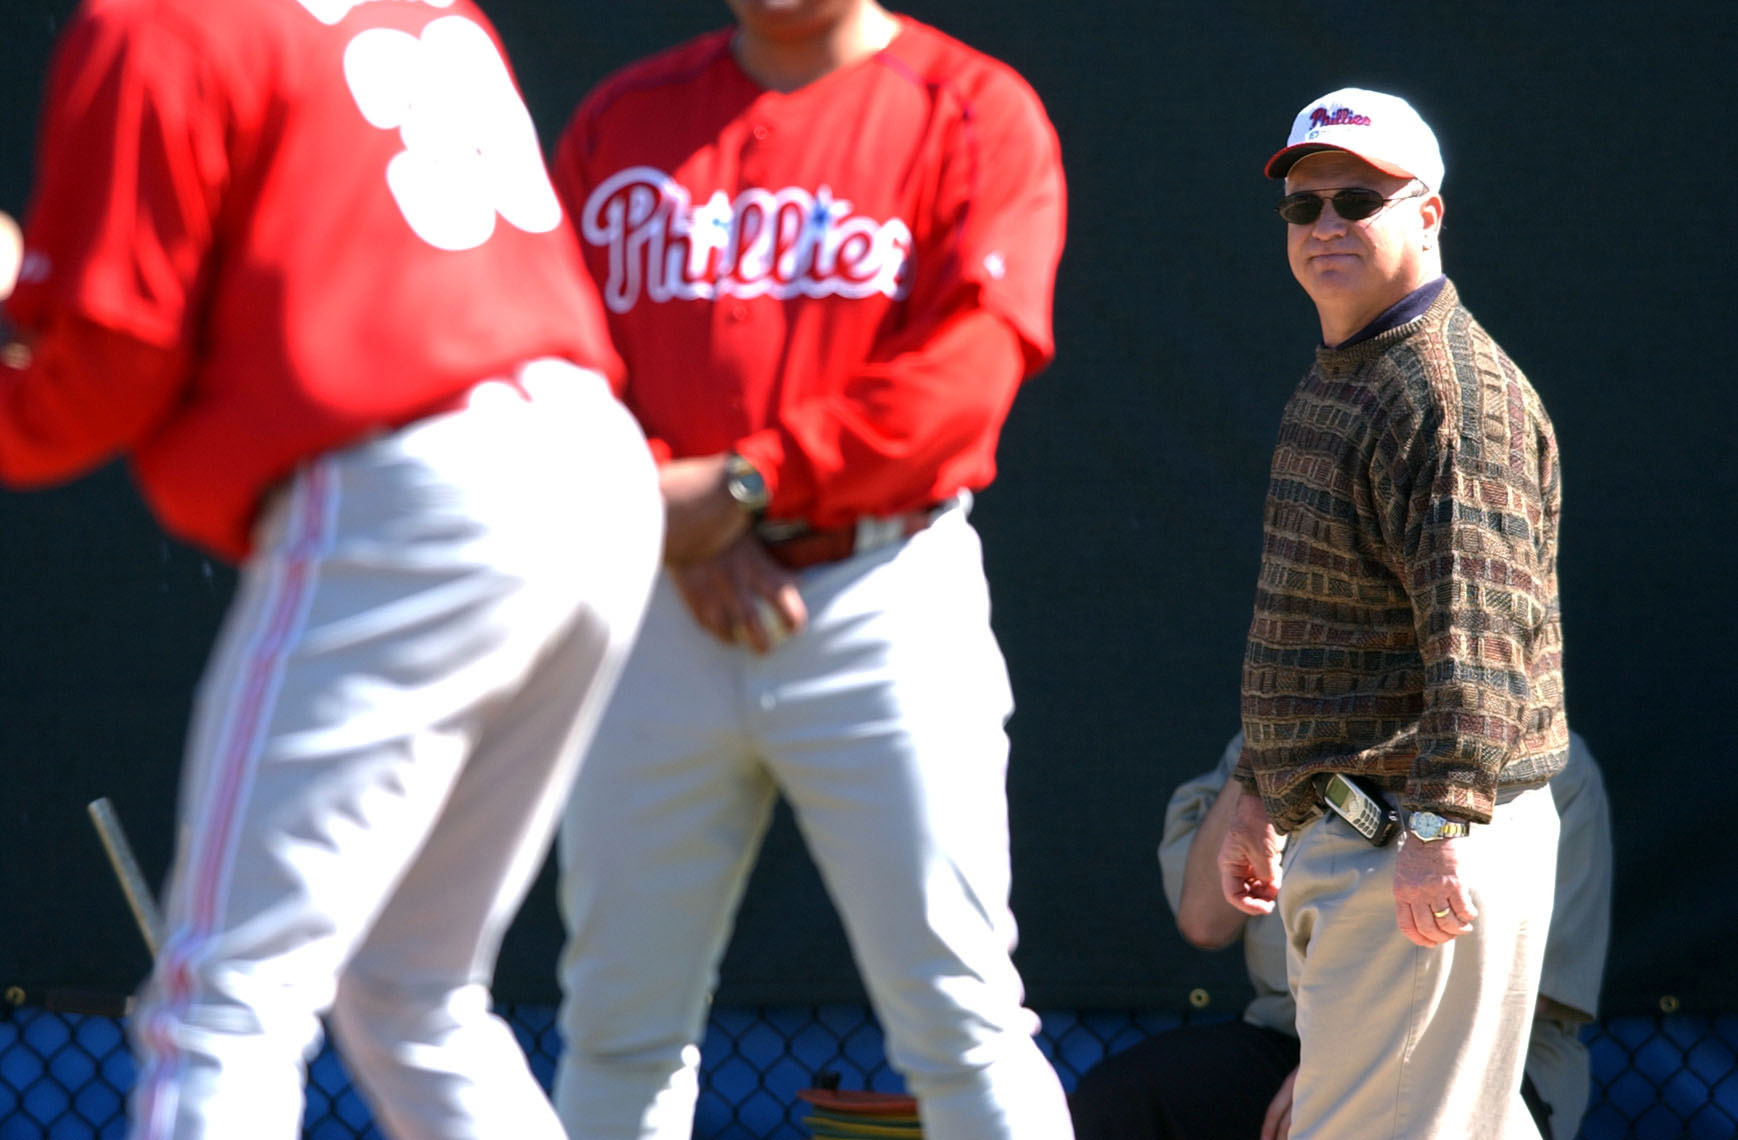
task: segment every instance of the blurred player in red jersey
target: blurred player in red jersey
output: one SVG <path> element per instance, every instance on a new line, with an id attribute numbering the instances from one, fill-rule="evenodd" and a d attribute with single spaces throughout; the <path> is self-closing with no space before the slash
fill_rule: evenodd
<path id="1" fill-rule="evenodd" d="M 626 399 L 660 456 L 669 540 L 644 631 L 591 752 L 563 828 L 561 896 L 570 936 L 562 961 L 564 1054 L 556 1080 L 556 1104 L 573 1138 L 686 1140 L 693 1124 L 700 1040 L 719 958 L 776 796 L 787 797 L 840 914 L 888 1043 L 932 1140 L 1064 1140 L 1072 1134 L 1059 1081 L 1038 1049 L 1014 965 L 1005 782 L 1011 690 L 993 633 L 979 541 L 968 520 L 971 493 L 992 481 L 997 436 L 1020 384 L 1052 358 L 1051 293 L 1064 236 L 1065 192 L 1057 138 L 1036 95 L 1011 68 L 869 0 L 730 0 L 736 24 L 628 67 L 589 94 L 563 136 L 554 167 L 627 367 Z"/>
<path id="2" fill-rule="evenodd" d="M 621 367 L 497 37 L 470 0 L 87 0 L 56 50 L 19 284 L 7 307 L 21 337 L 0 367 L 0 478 L 20 487 L 68 479 L 125 452 L 145 496 L 168 531 L 241 564 L 239 591 L 200 686 L 188 747 L 162 946 L 130 1026 L 141 1063 L 132 1101 L 135 1138 L 299 1136 L 302 1065 L 327 1011 L 342 1051 L 387 1131 L 397 1138 L 560 1137 L 560 1125 L 488 995 L 497 946 L 545 852 L 581 753 L 643 613 L 662 535 L 654 469 L 642 433 L 608 388 Z M 609 494 L 574 493 L 604 475 Z"/>

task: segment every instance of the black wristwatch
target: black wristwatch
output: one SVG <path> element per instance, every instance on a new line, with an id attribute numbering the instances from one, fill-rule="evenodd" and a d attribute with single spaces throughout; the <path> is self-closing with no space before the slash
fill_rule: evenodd
<path id="1" fill-rule="evenodd" d="M 770 498 L 764 478 L 758 469 L 745 458 L 733 451 L 725 455 L 726 491 L 744 512 L 757 519 L 765 512 Z"/>

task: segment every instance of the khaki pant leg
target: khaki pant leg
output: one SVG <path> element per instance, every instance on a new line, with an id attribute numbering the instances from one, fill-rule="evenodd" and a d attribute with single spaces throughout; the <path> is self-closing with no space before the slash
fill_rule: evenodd
<path id="1" fill-rule="evenodd" d="M 1458 841 L 1464 875 L 1479 913 L 1472 932 L 1434 949 L 1415 946 L 1398 931 L 1392 894 L 1394 863 L 1401 844 L 1375 849 L 1336 819 L 1319 819 L 1292 836 L 1279 903 L 1288 939 L 1288 977 L 1297 1001 L 1302 1054 L 1290 1135 L 1293 1140 L 1532 1138 L 1537 1135 L 1519 1093 L 1552 902 L 1557 820 L 1549 791 L 1526 792 L 1497 808 L 1491 824 Z"/>

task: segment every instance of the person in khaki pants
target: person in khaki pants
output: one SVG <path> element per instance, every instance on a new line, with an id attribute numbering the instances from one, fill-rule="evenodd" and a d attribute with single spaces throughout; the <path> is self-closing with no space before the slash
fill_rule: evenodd
<path id="1" fill-rule="evenodd" d="M 1228 742 L 1215 768 L 1182 782 L 1170 796 L 1157 854 L 1166 898 L 1184 940 L 1205 951 L 1239 946 L 1254 996 L 1235 1021 L 1195 1021 L 1167 1030 L 1106 1058 L 1081 1075 L 1069 1099 L 1078 1140 L 1288 1140 L 1298 1048 L 1295 1014 L 1286 976 L 1286 939 L 1280 914 L 1252 916 L 1226 903 L 1215 859 L 1243 788 L 1229 777 L 1243 749 L 1241 731 Z M 1522 1094 L 1544 1140 L 1574 1140 L 1592 1090 L 1591 1056 L 1579 1032 L 1596 1017 L 1610 930 L 1612 848 L 1609 804 L 1600 767 L 1583 737 L 1572 731 L 1567 767 L 1549 785 L 1561 822 L 1550 930 L 1526 1057 Z"/>
<path id="2" fill-rule="evenodd" d="M 1280 913 L 1301 1049 L 1289 1134 L 1295 1140 L 1538 1136 L 1519 1092 L 1551 914 L 1559 820 L 1546 783 L 1565 766 L 1568 747 L 1557 578 L 1560 466 L 1554 432 L 1537 392 L 1467 309 L 1441 267 L 1444 164 L 1433 131 L 1406 101 L 1388 94 L 1347 87 L 1304 105 L 1265 173 L 1286 183 L 1277 209 L 1286 226 L 1289 267 L 1317 308 L 1323 340 L 1285 409 L 1273 455 L 1261 562 L 1241 684 L 1245 744 L 1234 774 L 1245 790 L 1218 856 L 1225 897 L 1248 914 Z M 1354 785 L 1364 807 L 1344 819 L 1327 805 L 1352 806 Z"/>

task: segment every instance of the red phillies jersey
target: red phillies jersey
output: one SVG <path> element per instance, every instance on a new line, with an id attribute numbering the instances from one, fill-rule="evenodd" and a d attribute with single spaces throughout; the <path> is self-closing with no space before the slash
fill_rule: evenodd
<path id="1" fill-rule="evenodd" d="M 735 448 L 760 467 L 773 494 L 768 514 L 828 526 L 916 508 L 993 479 L 995 441 L 1020 379 L 1046 364 L 1052 354 L 1051 301 L 1066 219 L 1059 143 L 1036 95 L 1010 68 L 916 21 L 902 18 L 898 36 L 879 54 L 787 94 L 764 89 L 737 65 L 724 29 L 626 68 L 586 97 L 560 142 L 554 171 L 608 309 L 612 334 L 628 368 L 625 399 L 664 456 L 703 455 Z"/>
<path id="2" fill-rule="evenodd" d="M 34 342 L 35 365 L 0 372 L 0 474 L 23 483 L 65 478 L 129 448 L 142 490 L 168 529 L 231 558 L 244 553 L 260 495 L 307 457 L 415 418 L 479 380 L 538 356 L 559 356 L 619 377 L 603 318 L 494 31 L 470 0 L 88 0 L 58 47 L 46 101 L 36 194 L 28 217 L 26 266 L 8 311 Z"/>

